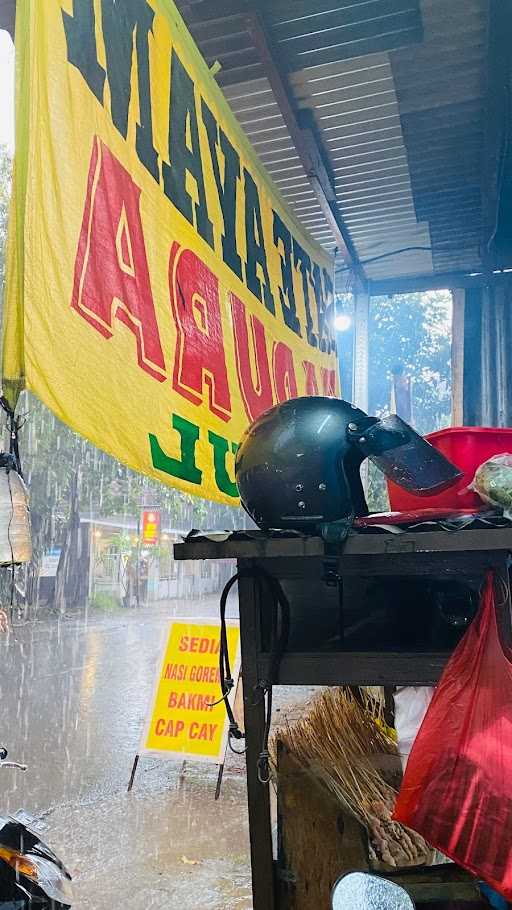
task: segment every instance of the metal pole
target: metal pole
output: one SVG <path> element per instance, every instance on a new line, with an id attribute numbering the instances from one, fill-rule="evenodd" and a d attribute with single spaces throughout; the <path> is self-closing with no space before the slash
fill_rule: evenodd
<path id="1" fill-rule="evenodd" d="M 354 301 L 354 368 L 353 372 L 354 378 L 354 404 L 368 414 L 369 402 L 369 312 L 370 298 L 368 293 L 356 293 Z M 368 463 L 366 459 L 361 467 L 361 479 L 365 493 L 368 493 Z"/>
<path id="2" fill-rule="evenodd" d="M 355 297 L 354 316 L 355 323 L 354 340 L 354 404 L 368 414 L 369 400 L 368 382 L 369 370 L 369 307 L 370 299 L 368 293 L 357 293 Z"/>
<path id="3" fill-rule="evenodd" d="M 219 767 L 219 769 L 216 787 L 215 794 L 215 801 L 218 801 L 219 797 L 220 797 L 225 766 L 223 762 Z"/>
<path id="4" fill-rule="evenodd" d="M 451 363 L 452 407 L 452 426 L 462 426 L 464 419 L 464 339 L 465 295 L 465 289 L 452 290 L 452 330 Z"/>
<path id="5" fill-rule="evenodd" d="M 140 757 L 138 753 L 135 757 L 133 765 L 127 790 L 127 792 L 131 792 L 133 786 L 136 773 Z"/>
<path id="6" fill-rule="evenodd" d="M 137 608 L 140 608 L 140 561 L 141 543 L 140 539 L 141 533 L 141 528 L 140 513 L 139 511 L 137 522 L 137 549 L 136 562 L 135 585 L 135 592 L 136 604 Z"/>

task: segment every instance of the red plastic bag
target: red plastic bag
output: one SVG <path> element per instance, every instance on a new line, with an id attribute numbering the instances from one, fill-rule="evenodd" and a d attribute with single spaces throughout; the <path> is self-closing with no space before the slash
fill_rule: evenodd
<path id="1" fill-rule="evenodd" d="M 450 659 L 430 705 L 413 747 L 395 809 L 394 818 L 422 835 L 429 843 L 458 864 L 485 881 L 508 899 L 512 901 L 512 668 L 510 652 L 505 653 L 499 635 L 495 604 L 506 595 L 496 590 L 493 577 L 489 572 L 484 588 L 479 613 Z"/>

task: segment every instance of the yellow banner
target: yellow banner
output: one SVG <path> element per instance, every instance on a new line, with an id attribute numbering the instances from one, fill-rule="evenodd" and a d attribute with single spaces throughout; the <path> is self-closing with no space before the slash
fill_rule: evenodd
<path id="1" fill-rule="evenodd" d="M 238 503 L 233 468 L 237 445 L 248 423 L 277 401 L 305 394 L 336 394 L 338 389 L 335 349 L 328 310 L 333 300 L 333 262 L 304 232 L 261 166 L 170 0 L 17 0 L 17 143 L 4 344 L 4 391 L 12 402 L 23 385 L 33 391 L 66 424 L 135 470 L 192 493 L 226 503 Z"/>
<path id="2" fill-rule="evenodd" d="M 222 763 L 225 757 L 229 724 L 224 703 L 218 704 L 221 692 L 219 674 L 220 625 L 212 622 L 192 623 L 185 620 L 174 620 L 171 626 L 163 660 L 158 676 L 150 713 L 142 744 L 142 752 L 177 754 L 182 758 Z M 227 638 L 233 678 L 236 684 L 239 673 L 239 627 L 232 623 L 227 628 Z M 231 700 L 235 699 L 236 685 Z"/>

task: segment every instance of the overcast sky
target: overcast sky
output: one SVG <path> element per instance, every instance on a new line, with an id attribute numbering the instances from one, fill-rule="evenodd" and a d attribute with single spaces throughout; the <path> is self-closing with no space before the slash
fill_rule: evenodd
<path id="1" fill-rule="evenodd" d="M 0 29 L 0 144 L 5 144 L 12 150 L 14 146 L 14 50 L 12 42 L 7 32 Z"/>

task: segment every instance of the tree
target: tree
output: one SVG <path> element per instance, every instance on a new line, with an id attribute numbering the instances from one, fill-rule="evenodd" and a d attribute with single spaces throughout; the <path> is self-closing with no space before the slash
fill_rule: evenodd
<path id="1" fill-rule="evenodd" d="M 412 379 L 413 421 L 415 428 L 422 434 L 434 431 L 450 423 L 451 407 L 451 292 L 442 290 L 389 297 L 372 298 L 370 313 L 369 389 L 370 413 L 379 414 L 389 412 L 392 373 L 399 364 L 406 374 Z"/>
<path id="2" fill-rule="evenodd" d="M 432 432 L 451 423 L 451 293 L 441 290 L 388 297 L 373 298 L 370 306 L 369 395 L 369 413 L 379 416 L 390 412 L 392 375 L 399 367 L 412 381 L 412 425 L 421 434 Z M 381 473 L 371 465 L 369 475 L 368 501 L 372 511 L 386 510 L 388 506 L 385 481 Z"/>

